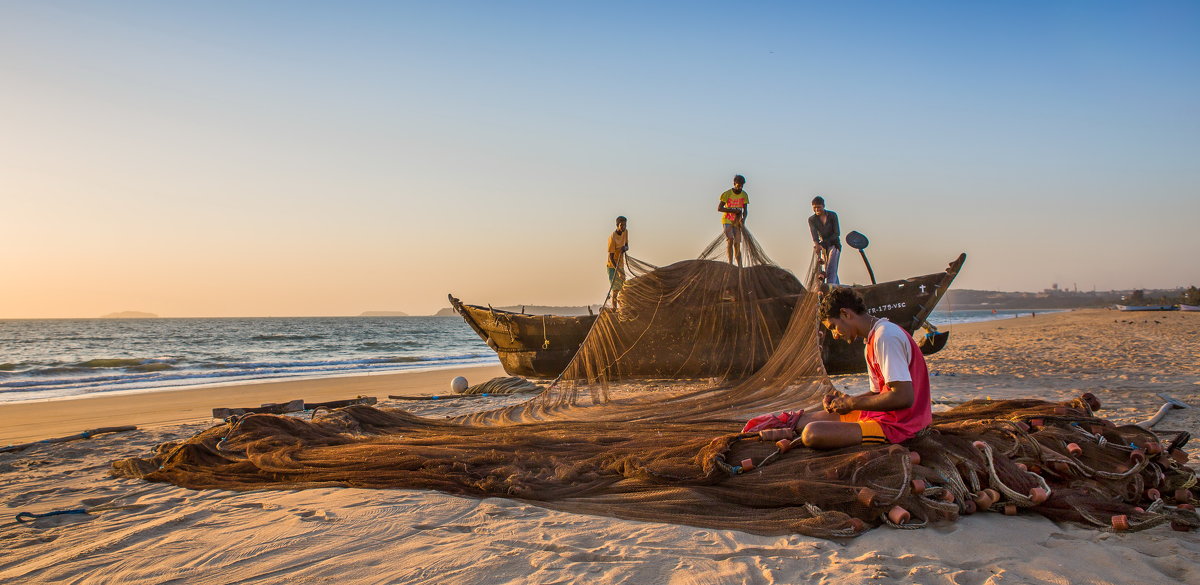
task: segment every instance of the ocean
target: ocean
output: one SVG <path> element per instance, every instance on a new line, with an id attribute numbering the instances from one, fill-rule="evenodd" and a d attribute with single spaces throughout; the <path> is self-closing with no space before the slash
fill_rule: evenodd
<path id="1" fill-rule="evenodd" d="M 499 363 L 496 356 L 460 317 L 442 317 L 219 318 L 0 320 L 0 402 L 33 401 L 118 391 L 152 391 L 158 389 L 307 377 L 327 377 Z M 1026 315 L 1030 311 L 934 311 L 929 320 L 937 326 Z"/>

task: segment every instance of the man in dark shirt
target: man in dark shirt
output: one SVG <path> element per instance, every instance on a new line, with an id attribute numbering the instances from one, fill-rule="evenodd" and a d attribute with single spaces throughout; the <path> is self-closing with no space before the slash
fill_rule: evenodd
<path id="1" fill-rule="evenodd" d="M 825 282 L 830 285 L 836 285 L 840 284 L 837 273 L 841 248 L 839 219 L 836 213 L 825 209 L 825 202 L 823 197 L 817 196 L 812 201 L 813 214 L 808 221 L 814 246 L 814 252 L 818 254 L 825 267 Z"/>

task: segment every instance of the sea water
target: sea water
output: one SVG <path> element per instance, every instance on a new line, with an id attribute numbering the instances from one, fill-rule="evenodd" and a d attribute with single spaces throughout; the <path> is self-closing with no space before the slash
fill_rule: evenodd
<path id="1" fill-rule="evenodd" d="M 306 377 L 327 377 L 499 363 L 496 356 L 459 316 L 440 317 L 225 318 L 221 319 L 82 319 L 0 320 L 0 402 L 40 400 L 118 391 L 151 391 L 156 389 Z M 1028 315 L 1031 311 L 935 310 L 929 320 L 937 326 Z"/>
<path id="2" fill-rule="evenodd" d="M 323 377 L 499 363 L 497 357 L 461 318 L 455 317 L 402 317 L 119 319 L 0 320 L 0 402 L 37 400 L 118 391 L 145 391 L 165 388 L 304 377 Z"/>

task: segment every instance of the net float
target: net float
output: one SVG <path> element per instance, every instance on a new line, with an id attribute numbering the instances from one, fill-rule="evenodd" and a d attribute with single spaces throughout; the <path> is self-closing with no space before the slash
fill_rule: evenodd
<path id="1" fill-rule="evenodd" d="M 922 479 L 913 479 L 911 483 L 912 487 L 912 492 L 914 495 L 918 495 L 924 492 L 926 488 L 926 482 Z"/>
<path id="2" fill-rule="evenodd" d="M 1136 465 L 1142 463 L 1146 458 L 1146 454 L 1144 450 L 1138 449 L 1134 449 L 1130 454 L 1129 459 L 1132 464 Z"/>
<path id="3" fill-rule="evenodd" d="M 1026 464 L 1022 463 L 1017 463 L 1016 466 L 1020 471 L 1024 472 L 1028 472 L 1028 468 Z"/>
<path id="4" fill-rule="evenodd" d="M 1174 498 L 1178 504 L 1186 504 L 1190 503 L 1191 499 L 1191 494 L 1190 490 L 1181 488 L 1175 490 Z"/>
<path id="5" fill-rule="evenodd" d="M 1086 392 L 1079 397 L 1086 403 L 1092 411 L 1099 411 L 1102 407 L 1102 403 L 1092 392 Z"/>
<path id="6" fill-rule="evenodd" d="M 1183 503 L 1176 506 L 1180 509 L 1191 510 L 1195 511 L 1195 506 L 1189 503 Z"/>
<path id="7" fill-rule="evenodd" d="M 970 500 L 966 500 L 963 505 L 963 509 L 965 514 L 974 514 L 978 509 L 977 505 L 974 501 Z"/>
<path id="8" fill-rule="evenodd" d="M 1128 531 L 1130 528 L 1127 515 L 1116 515 L 1111 518 L 1112 528 L 1116 531 Z"/>
<path id="9" fill-rule="evenodd" d="M 1014 503 L 1006 503 L 1003 511 L 1005 515 L 1014 516 L 1012 515 L 1017 515 L 1018 511 L 1018 506 Z"/>
<path id="10" fill-rule="evenodd" d="M 1017 421 L 1016 426 L 1022 430 L 1022 431 L 1027 432 L 1030 430 L 1030 426 L 1026 423 L 1021 421 Z"/>
<path id="11" fill-rule="evenodd" d="M 753 461 L 750 457 L 741 461 L 740 465 L 743 473 L 751 471 L 755 468 Z"/>
<path id="12" fill-rule="evenodd" d="M 921 457 L 920 454 L 914 451 L 909 451 L 908 456 L 909 460 L 912 465 L 919 465 L 921 461 Z"/>
<path id="13" fill-rule="evenodd" d="M 1034 430 L 1039 429 L 1044 426 L 1044 419 L 1040 418 L 1034 418 L 1029 420 L 1029 424 Z"/>
<path id="14" fill-rule="evenodd" d="M 1051 468 L 1059 475 L 1066 475 L 1070 474 L 1071 469 L 1067 463 L 1060 461 L 1054 461 L 1050 463 Z"/>
<path id="15" fill-rule="evenodd" d="M 981 451 L 983 451 L 987 445 L 988 444 L 983 441 L 979 441 L 977 440 L 972 443 L 975 448 Z"/>
<path id="16" fill-rule="evenodd" d="M 900 525 L 907 523 L 911 517 L 911 515 L 907 510 L 900 506 L 894 506 L 888 511 L 887 516 L 892 523 Z"/>
<path id="17" fill-rule="evenodd" d="M 986 489 L 974 495 L 973 501 L 979 509 L 988 509 L 997 501 L 991 498 Z"/>
<path id="18" fill-rule="evenodd" d="M 1162 498 L 1161 492 L 1155 488 L 1148 488 L 1145 493 L 1147 499 L 1153 501 L 1158 500 Z"/>
<path id="19" fill-rule="evenodd" d="M 876 492 L 869 488 L 861 488 L 858 492 L 857 497 L 858 501 L 868 507 L 874 506 L 875 502 Z"/>
<path id="20" fill-rule="evenodd" d="M 1054 415 L 1064 416 L 1068 414 L 1069 412 L 1068 408 L 1064 406 L 1058 406 L 1054 408 Z"/>
<path id="21" fill-rule="evenodd" d="M 781 454 L 787 452 L 791 449 L 793 441 L 788 438 L 784 438 L 776 442 L 776 446 Z"/>
<path id="22" fill-rule="evenodd" d="M 1148 441 L 1145 446 L 1145 449 L 1148 455 L 1154 456 L 1160 454 L 1163 450 L 1161 443 L 1157 441 Z"/>
<path id="23" fill-rule="evenodd" d="M 1041 474 L 1042 470 L 1041 466 L 1036 464 L 1032 464 L 1028 466 L 1028 471 L 1035 474 Z"/>
<path id="24" fill-rule="evenodd" d="M 1040 487 L 1035 487 L 1030 490 L 1029 495 L 1030 500 L 1032 501 L 1035 506 L 1045 502 L 1049 497 L 1049 493 L 1044 489 Z"/>
<path id="25" fill-rule="evenodd" d="M 1134 507 L 1134 511 L 1140 513 L 1144 513 L 1145 511 L 1145 509 L 1141 507 Z"/>
<path id="26" fill-rule="evenodd" d="M 991 488 L 985 488 L 982 493 L 986 494 L 993 504 L 1001 500 L 1001 495 L 999 491 Z"/>
<path id="27" fill-rule="evenodd" d="M 1188 463 L 1189 457 L 1187 453 L 1181 449 L 1174 449 L 1170 454 L 1172 459 L 1178 463 L 1182 465 Z"/>
<path id="28" fill-rule="evenodd" d="M 864 521 L 858 518 L 850 518 L 851 528 L 856 532 L 861 532 L 866 529 L 866 525 Z"/>
<path id="29" fill-rule="evenodd" d="M 1069 443 L 1066 447 L 1069 454 L 1076 457 L 1082 455 L 1083 451 L 1082 447 L 1076 443 Z"/>
<path id="30" fill-rule="evenodd" d="M 942 501 L 949 502 L 954 502 L 955 498 L 954 494 L 948 490 L 942 492 L 940 497 Z"/>
<path id="31" fill-rule="evenodd" d="M 768 441 L 772 442 L 784 439 L 791 439 L 795 437 L 795 433 L 794 430 L 787 428 L 783 428 L 779 429 L 767 429 L 759 432 L 760 437 L 760 441 L 768 442 Z"/>

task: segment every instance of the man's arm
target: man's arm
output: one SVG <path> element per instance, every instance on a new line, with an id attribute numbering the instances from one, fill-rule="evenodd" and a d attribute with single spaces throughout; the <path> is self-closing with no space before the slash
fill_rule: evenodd
<path id="1" fill-rule="evenodd" d="M 840 229 L 839 220 L 837 214 L 833 212 L 832 217 L 832 222 L 833 232 L 832 239 L 836 240 L 840 239 Z"/>
<path id="2" fill-rule="evenodd" d="M 819 245 L 819 237 L 816 225 L 816 221 L 813 219 L 817 216 L 814 214 L 812 217 L 811 215 L 808 222 L 809 224 L 810 232 L 814 245 Z"/>
<path id="3" fill-rule="evenodd" d="M 914 391 L 911 381 L 897 381 L 887 383 L 888 391 L 877 393 L 870 392 L 854 396 L 837 393 L 829 399 L 826 410 L 839 414 L 843 414 L 857 410 L 878 411 L 882 412 L 900 410 L 911 407 L 914 401 Z"/>

